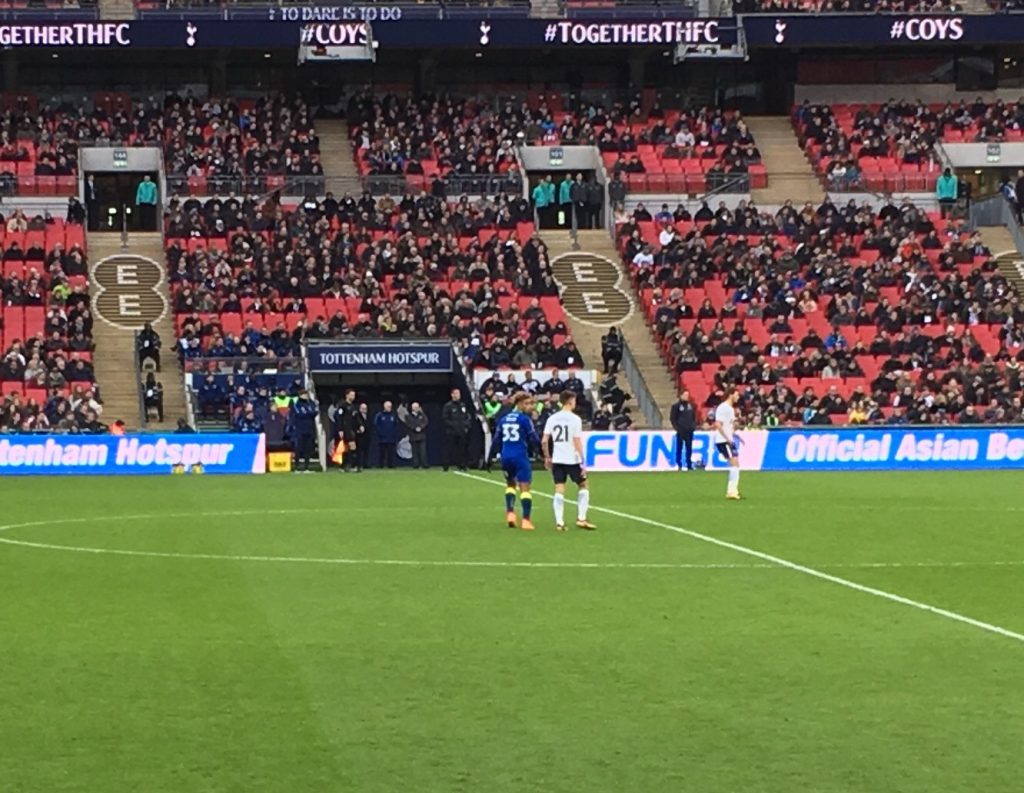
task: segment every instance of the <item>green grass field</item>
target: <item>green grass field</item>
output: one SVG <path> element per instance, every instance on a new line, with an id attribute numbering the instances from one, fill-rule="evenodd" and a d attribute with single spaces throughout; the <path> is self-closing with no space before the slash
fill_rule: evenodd
<path id="1" fill-rule="evenodd" d="M 724 501 L 724 474 L 594 476 L 593 504 L 622 514 L 592 513 L 600 531 L 556 534 L 547 498 L 536 499 L 539 530 L 531 534 L 504 528 L 501 487 L 452 474 L 372 473 L 305 476 L 7 479 L 0 533 L 0 791 L 119 793 L 463 791 L 771 793 L 1011 793 L 1024 789 L 1024 512 L 1020 473 L 743 475 L 744 502 Z M 768 554 L 873 590 L 860 590 L 666 528 L 686 529 Z M 874 589 L 911 599 L 919 607 L 884 598 Z M 537 490 L 551 492 L 543 474 Z"/>

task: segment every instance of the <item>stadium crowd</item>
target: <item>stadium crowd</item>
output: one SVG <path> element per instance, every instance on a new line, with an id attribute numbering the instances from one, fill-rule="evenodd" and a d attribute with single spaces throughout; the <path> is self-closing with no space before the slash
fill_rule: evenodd
<path id="1" fill-rule="evenodd" d="M 471 201 L 465 197 L 449 202 L 425 193 L 397 198 L 343 195 L 288 210 L 272 199 L 261 204 L 248 199 L 172 201 L 167 214 L 167 265 L 179 330 L 178 351 L 181 358 L 285 358 L 297 355 L 303 338 L 450 338 L 462 342 L 467 363 L 475 367 L 582 367 L 582 358 L 568 334 L 546 248 L 533 230 L 532 209 L 522 197 L 498 195 L 494 200 Z"/>
<path id="2" fill-rule="evenodd" d="M 975 100 L 932 104 L 893 100 L 877 105 L 828 105 L 806 102 L 794 108 L 793 119 L 800 143 L 814 166 L 835 189 L 929 190 L 934 187 L 941 170 L 934 145 L 939 141 L 959 142 L 1024 141 L 1024 102 L 987 101 L 978 96 Z"/>
<path id="3" fill-rule="evenodd" d="M 88 271 L 84 250 L 77 243 L 65 248 L 64 222 L 45 215 L 29 218 L 19 209 L 6 218 L 0 217 L 0 233 L 3 239 L 2 270 L 0 277 L 0 336 L 4 340 L 0 373 L 0 431 L 41 431 L 54 430 L 92 432 L 106 430 L 99 418 L 103 411 L 91 364 L 93 320 L 86 283 Z M 81 228 L 66 236 L 72 239 L 81 239 Z"/>
<path id="4" fill-rule="evenodd" d="M 683 174 L 686 165 L 699 174 L 705 173 L 712 188 L 761 167 L 761 155 L 740 113 L 707 106 L 672 111 L 657 101 L 647 105 L 638 97 L 627 102 L 585 103 L 578 110 L 566 111 L 562 94 L 538 95 L 532 93 L 521 99 L 509 99 L 492 104 L 484 100 L 431 95 L 404 97 L 363 93 L 351 97 L 348 110 L 359 172 L 369 175 L 421 175 L 432 184 L 446 176 L 499 176 L 519 173 L 514 150 L 517 145 L 590 145 L 598 147 L 610 172 L 630 178 L 636 189 L 643 189 L 637 175 Z"/>
<path id="5" fill-rule="evenodd" d="M 827 200 L 819 207 L 785 205 L 773 215 L 742 201 L 735 211 L 705 205 L 691 218 L 685 208 L 660 212 L 654 222 L 632 219 L 617 230 L 625 258 L 667 360 L 683 385 L 701 391 L 699 400 L 706 408 L 715 404 L 728 384 L 745 387 L 743 405 L 753 423 L 911 422 L 927 423 L 1024 421 L 1021 409 L 1021 367 L 1024 363 L 1024 307 L 976 234 L 961 233 L 955 224 L 918 209 L 911 202 L 887 203 L 878 210 L 852 202 L 839 208 Z"/>
<path id="6" fill-rule="evenodd" d="M 170 91 L 162 100 L 153 97 L 134 101 L 126 94 L 101 94 L 90 103 L 75 104 L 69 101 L 40 105 L 37 98 L 28 94 L 6 104 L 0 118 L 0 183 L 31 185 L 44 194 L 57 192 L 58 179 L 65 180 L 69 193 L 75 192 L 72 178 L 78 171 L 78 144 L 87 141 L 110 141 L 133 145 L 154 145 L 163 147 L 168 175 L 193 179 L 192 188 L 205 194 L 205 178 L 247 178 L 249 187 L 262 191 L 273 185 L 258 180 L 271 176 L 323 176 L 311 112 L 302 100 L 281 95 L 250 100 L 211 97 L 203 100 L 189 92 Z"/>

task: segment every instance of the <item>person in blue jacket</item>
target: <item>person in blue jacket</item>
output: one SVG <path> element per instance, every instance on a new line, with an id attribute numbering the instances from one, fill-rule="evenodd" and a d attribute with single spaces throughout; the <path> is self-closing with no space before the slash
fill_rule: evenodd
<path id="1" fill-rule="evenodd" d="M 318 411 L 318 406 L 307 390 L 303 389 L 299 393 L 297 398 L 291 405 L 288 417 L 288 431 L 293 443 L 295 458 L 295 470 L 308 470 L 310 458 L 314 457 L 315 443 L 315 422 Z"/>
<path id="2" fill-rule="evenodd" d="M 263 429 L 262 421 L 258 418 L 250 404 L 243 411 L 235 420 L 233 424 L 233 428 L 235 432 L 244 433 L 260 433 Z"/>
<path id="3" fill-rule="evenodd" d="M 400 424 L 396 415 L 393 410 L 393 405 L 391 401 L 385 401 L 380 412 L 375 415 L 373 422 L 377 437 L 378 449 L 378 466 L 382 467 L 395 468 L 396 448 L 399 438 Z"/>

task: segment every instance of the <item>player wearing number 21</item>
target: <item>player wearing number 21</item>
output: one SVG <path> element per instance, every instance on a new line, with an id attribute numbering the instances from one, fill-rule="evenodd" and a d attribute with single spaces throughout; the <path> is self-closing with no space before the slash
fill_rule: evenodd
<path id="1" fill-rule="evenodd" d="M 721 456 L 728 460 L 729 466 L 726 499 L 738 500 L 741 498 L 739 491 L 740 470 L 739 463 L 739 451 L 740 439 L 735 429 L 736 421 L 735 406 L 739 399 L 739 392 L 732 388 L 727 391 L 725 400 L 716 407 L 714 414 L 714 426 L 716 447 Z"/>
<path id="2" fill-rule="evenodd" d="M 520 392 L 514 397 L 512 410 L 500 418 L 495 427 L 494 438 L 488 459 L 492 460 L 500 454 L 501 466 L 506 479 L 505 505 L 507 526 L 516 528 L 515 500 L 518 488 L 522 509 L 522 529 L 528 531 L 533 530 L 532 515 L 532 495 L 530 491 L 532 480 L 531 450 L 540 444 L 531 416 L 534 403 L 533 397 L 528 392 Z"/>
<path id="3" fill-rule="evenodd" d="M 555 491 L 553 506 L 557 531 L 566 531 L 564 515 L 566 481 L 570 479 L 578 486 L 576 527 L 592 531 L 598 527 L 586 520 L 589 504 L 589 492 L 587 476 L 584 464 L 584 453 L 582 441 L 582 420 L 575 414 L 576 398 L 574 392 L 564 390 L 559 397 L 561 409 L 549 418 L 545 425 L 541 442 L 546 466 L 552 473 Z"/>

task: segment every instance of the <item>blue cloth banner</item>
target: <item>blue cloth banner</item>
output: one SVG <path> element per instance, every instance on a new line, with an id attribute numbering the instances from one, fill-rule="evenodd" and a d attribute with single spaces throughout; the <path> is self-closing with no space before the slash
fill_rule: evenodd
<path id="1" fill-rule="evenodd" d="M 1024 469 L 1024 427 L 974 428 L 944 427 L 877 428 L 838 427 L 740 431 L 740 466 L 746 470 L 781 471 L 840 471 Z M 669 471 L 676 469 L 676 434 L 670 431 L 640 431 L 636 432 L 585 432 L 584 446 L 588 470 L 612 472 Z M 713 470 L 727 468 L 727 462 L 716 449 L 712 433 L 701 431 L 694 435 L 693 453 L 695 465 Z"/>
<path id="2" fill-rule="evenodd" d="M 308 364 L 310 371 L 318 373 L 332 373 L 354 372 L 373 373 L 385 372 L 400 373 L 447 373 L 452 371 L 453 366 L 452 347 L 447 343 L 403 345 L 349 343 L 337 345 L 309 345 L 308 350 Z"/>
<path id="3" fill-rule="evenodd" d="M 20 435 L 0 436 L 0 475 L 53 475 L 86 474 L 90 475 L 169 474 L 178 470 L 193 471 L 200 467 L 204 474 L 237 474 L 266 473 L 265 435 L 259 434 L 205 434 L 136 434 L 120 436 L 102 435 Z"/>

